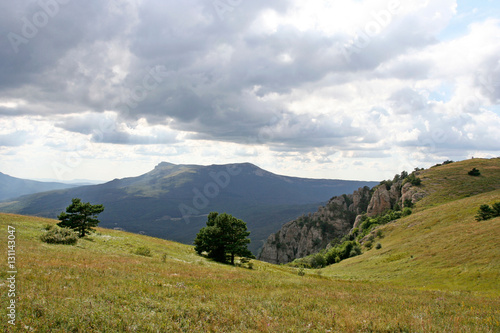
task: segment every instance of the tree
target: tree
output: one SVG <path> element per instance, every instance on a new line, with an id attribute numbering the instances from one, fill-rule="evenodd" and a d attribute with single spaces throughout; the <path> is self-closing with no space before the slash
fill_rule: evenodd
<path id="1" fill-rule="evenodd" d="M 480 171 L 478 169 L 474 168 L 468 172 L 468 175 L 473 176 L 480 176 Z"/>
<path id="2" fill-rule="evenodd" d="M 500 202 L 496 202 L 490 207 L 489 205 L 485 204 L 481 205 L 480 208 L 477 213 L 476 217 L 476 221 L 488 220 L 489 219 L 500 216 Z"/>
<path id="3" fill-rule="evenodd" d="M 251 240 L 247 238 L 251 232 L 247 232 L 247 227 L 245 222 L 225 213 L 219 215 L 217 212 L 211 212 L 208 216 L 206 226 L 201 229 L 194 240 L 195 250 L 200 256 L 203 252 L 207 252 L 208 257 L 220 262 L 227 262 L 229 258 L 230 263 L 234 265 L 234 260 L 235 256 L 253 258 L 255 258 L 247 248 Z"/>
<path id="4" fill-rule="evenodd" d="M 490 205 L 484 204 L 480 206 L 480 208 L 477 213 L 476 217 L 476 221 L 487 220 L 493 217 L 494 215 L 494 210 L 489 206 Z"/>
<path id="5" fill-rule="evenodd" d="M 86 234 L 92 231 L 94 231 L 93 227 L 97 226 L 100 221 L 97 219 L 97 215 L 105 210 L 103 205 L 92 205 L 89 203 L 82 203 L 80 198 L 73 198 L 71 204 L 66 208 L 66 212 L 62 212 L 57 218 L 62 221 L 56 225 L 61 227 L 65 227 L 73 229 L 78 232 L 80 238 L 85 237 Z"/>

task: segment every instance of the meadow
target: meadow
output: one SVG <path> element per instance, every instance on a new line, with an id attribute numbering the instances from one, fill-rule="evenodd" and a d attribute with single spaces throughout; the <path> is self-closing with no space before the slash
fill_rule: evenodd
<path id="1" fill-rule="evenodd" d="M 424 188 L 430 195 L 415 207 L 414 214 L 381 227 L 382 236 L 375 240 L 381 244 L 381 249 L 367 250 L 361 255 L 322 269 L 305 271 L 284 265 L 279 266 L 252 260 L 253 268 L 224 265 L 197 255 L 192 246 L 122 231 L 97 228 L 97 232 L 73 245 L 49 245 L 39 240 L 49 226 L 56 224 L 56 220 L 0 213 L 0 246 L 5 258 L 0 277 L 0 330 L 4 332 L 500 332 L 500 243 L 499 238 L 500 218 L 477 222 L 474 216 L 480 204 L 500 201 L 500 190 L 490 183 L 498 174 L 498 169 L 491 168 L 491 176 L 486 169 L 483 177 L 452 200 L 443 197 L 456 182 L 450 175 L 456 171 L 442 173 L 442 168 L 431 169 L 422 174 Z M 8 226 L 16 227 L 16 321 L 14 326 L 8 323 L 7 312 L 8 298 L 7 248 Z M 146 247 L 151 251 L 151 256 L 137 255 L 137 250 Z M 454 168 L 466 169 L 470 166 L 456 164 Z"/>

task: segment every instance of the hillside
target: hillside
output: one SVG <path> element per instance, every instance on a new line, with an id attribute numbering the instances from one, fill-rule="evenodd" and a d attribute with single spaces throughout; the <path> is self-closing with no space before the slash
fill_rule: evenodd
<path id="1" fill-rule="evenodd" d="M 424 288 L 469 291 L 488 291 L 500 296 L 498 284 L 500 280 L 500 218 L 477 222 L 474 217 L 480 205 L 500 202 L 500 189 L 472 197 L 458 200 L 420 211 L 400 220 L 388 224 L 379 228 L 384 236 L 374 240 L 382 245 L 381 249 L 372 248 L 359 256 L 345 260 L 324 269 L 324 274 L 335 278 L 377 281 L 388 281 L 402 285 L 410 285 Z"/>
<path id="2" fill-rule="evenodd" d="M 426 288 L 471 291 L 488 291 L 500 296 L 498 285 L 500 278 L 500 218 L 477 222 L 475 216 L 480 206 L 500 201 L 500 159 L 474 159 L 431 168 L 421 172 L 422 184 L 420 189 L 428 194 L 417 203 L 413 214 L 378 228 L 384 236 L 373 241 L 381 244 L 381 250 L 373 248 L 356 257 L 345 260 L 324 269 L 324 274 L 335 278 L 380 281 L 388 281 L 402 285 L 411 285 Z M 477 177 L 468 176 L 467 172 L 474 167 L 481 171 L 481 176 Z"/>
<path id="3" fill-rule="evenodd" d="M 495 159 L 476 159 L 434 166 L 427 170 L 420 169 L 410 174 L 403 172 L 392 179 L 383 181 L 378 185 L 370 190 L 366 188 L 360 188 L 352 194 L 345 194 L 333 197 L 325 206 L 320 207 L 315 213 L 299 217 L 287 223 L 277 232 L 269 236 L 258 259 L 272 263 L 279 264 L 288 263 L 296 259 L 320 252 L 351 232 L 351 230 L 358 230 L 364 219 L 379 216 L 390 210 L 398 210 L 401 215 L 401 208 L 410 207 L 416 212 L 460 199 L 495 190 L 500 188 L 500 159 Z M 481 170 L 481 176 L 477 177 L 469 176 L 468 172 L 473 168 Z M 411 182 L 419 177 L 419 184 Z"/>
<path id="4" fill-rule="evenodd" d="M 0 330 L 7 332 L 245 332 L 496 332 L 500 327 L 500 301 L 497 292 L 485 290 L 481 292 L 455 291 L 453 284 L 441 291 L 414 288 L 412 279 L 405 285 L 396 285 L 386 280 L 382 282 L 342 280 L 325 276 L 334 273 L 306 270 L 305 276 L 299 276 L 297 269 L 254 261 L 253 269 L 219 264 L 196 255 L 192 247 L 160 239 L 114 230 L 98 228 L 97 233 L 73 246 L 49 245 L 39 241 L 46 224 L 55 224 L 54 220 L 14 215 L 0 214 L 0 227 L 1 251 L 6 254 L 7 225 L 16 227 L 16 321 L 14 327 L 3 319 Z M 0 283 L 0 316 L 6 318 L 6 308 L 9 301 L 7 283 Z M 152 258 L 133 254 L 140 246 L 146 246 L 152 250 Z M 7 274 L 4 269 L 0 274 L 1 280 L 6 282 Z M 485 274 L 484 279 L 494 278 Z"/>
<path id="5" fill-rule="evenodd" d="M 17 198 L 17 197 L 36 193 L 54 190 L 63 189 L 74 187 L 74 185 L 70 185 L 56 182 L 44 182 L 22 179 L 14 177 L 4 174 L 0 172 L 0 201 Z"/>
<path id="6" fill-rule="evenodd" d="M 247 163 L 240 164 L 204 166 L 194 165 L 179 165 L 163 162 L 156 166 L 154 170 L 138 177 L 119 179 L 103 184 L 37 194 L 20 198 L 9 204 L 0 205 L 0 211 L 5 212 L 54 218 L 70 204 L 72 198 L 80 198 L 85 202 L 105 205 L 105 210 L 100 216 L 101 226 L 109 228 L 119 228 L 129 231 L 191 244 L 196 234 L 206 221 L 206 217 L 210 211 L 226 212 L 238 217 L 247 223 L 252 241 L 251 250 L 256 253 L 270 233 L 274 232 L 286 221 L 302 214 L 316 210 L 319 205 L 325 202 L 333 196 L 354 190 L 361 186 L 374 186 L 373 182 L 294 178 L 274 174 Z"/>

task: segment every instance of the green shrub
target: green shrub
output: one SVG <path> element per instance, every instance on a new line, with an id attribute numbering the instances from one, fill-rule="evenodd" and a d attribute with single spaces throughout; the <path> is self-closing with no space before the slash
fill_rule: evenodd
<path id="1" fill-rule="evenodd" d="M 40 237 L 41 241 L 50 244 L 56 244 L 73 245 L 77 243 L 78 239 L 78 234 L 68 228 L 64 228 L 52 227 L 45 233 Z"/>
<path id="2" fill-rule="evenodd" d="M 478 169 L 474 168 L 468 172 L 468 175 L 473 176 L 480 176 L 480 171 Z"/>
<path id="3" fill-rule="evenodd" d="M 340 261 L 339 254 L 337 247 L 336 247 L 329 249 L 325 255 L 326 263 L 328 265 L 333 264 L 338 262 Z M 337 260 L 338 257 L 338 261 Z"/>
<path id="4" fill-rule="evenodd" d="M 316 268 L 321 268 L 326 266 L 327 262 L 324 255 L 320 253 L 316 253 L 318 254 L 313 255 L 310 262 L 311 267 Z"/>
<path id="5" fill-rule="evenodd" d="M 246 257 L 243 257 L 239 258 L 239 263 L 236 265 L 240 267 L 245 267 L 245 264 L 248 269 L 253 269 L 253 263 L 251 262 L 251 258 Z"/>
<path id="6" fill-rule="evenodd" d="M 303 276 L 305 275 L 305 271 L 303 267 L 300 267 L 298 270 L 298 274 L 299 276 Z"/>
<path id="7" fill-rule="evenodd" d="M 495 217 L 500 216 L 500 202 L 497 202 L 492 205 L 493 213 Z"/>
<path id="8" fill-rule="evenodd" d="M 403 209 L 402 215 L 403 217 L 408 216 L 412 214 L 412 210 L 408 207 L 407 207 Z"/>
<path id="9" fill-rule="evenodd" d="M 359 244 L 355 244 L 351 251 L 349 255 L 349 257 L 354 257 L 361 254 L 362 253 L 361 246 L 360 248 Z"/>
<path id="10" fill-rule="evenodd" d="M 377 249 L 377 250 L 382 248 L 382 247 L 381 243 L 377 243 L 377 246 L 376 244 L 375 249 Z"/>
<path id="11" fill-rule="evenodd" d="M 150 257 L 152 256 L 152 252 L 151 251 L 148 247 L 144 246 L 140 246 L 142 247 L 138 247 L 134 252 L 134 254 L 144 256 Z"/>
<path id="12" fill-rule="evenodd" d="M 412 173 L 404 180 L 403 185 L 408 182 L 410 182 L 412 185 L 417 186 L 421 185 L 421 179 L 418 177 L 416 177 L 415 173 Z"/>
<path id="13" fill-rule="evenodd" d="M 500 202 L 496 202 L 498 203 L 494 203 L 492 207 L 486 204 L 481 205 L 475 217 L 477 222 L 478 221 L 487 220 L 496 217 L 500 216 Z"/>
<path id="14" fill-rule="evenodd" d="M 406 199 L 404 202 L 403 206 L 406 208 L 406 207 L 411 208 L 413 207 L 413 203 L 411 199 Z"/>

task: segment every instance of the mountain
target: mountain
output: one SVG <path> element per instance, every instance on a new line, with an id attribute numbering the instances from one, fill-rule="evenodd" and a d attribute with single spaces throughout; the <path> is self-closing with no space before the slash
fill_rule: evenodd
<path id="1" fill-rule="evenodd" d="M 360 188 L 352 194 L 333 197 L 326 205 L 319 208 L 315 213 L 298 217 L 283 225 L 281 229 L 269 236 L 262 249 L 258 259 L 276 264 L 288 263 L 292 261 L 318 252 L 328 247 L 330 243 L 339 240 L 355 228 L 359 228 L 363 219 L 379 216 L 390 210 L 416 206 L 421 209 L 429 206 L 500 189 L 500 159 L 477 159 L 436 166 L 427 170 L 420 170 L 410 174 L 396 175 L 393 180 L 384 181 L 372 189 Z M 468 171 L 475 167 L 482 171 L 480 178 L 469 176 Z M 420 178 L 420 183 L 413 181 L 414 177 Z"/>
<path id="2" fill-rule="evenodd" d="M 75 246 L 42 243 L 41 237 L 59 221 L 41 218 L 0 213 L 0 239 L 9 240 L 9 260 L 15 272 L 3 272 L 4 283 L 0 283 L 0 302 L 4 304 L 0 332 L 276 332 L 499 332 L 500 286 L 500 244 L 498 236 L 500 217 L 478 222 L 475 217 L 480 205 L 500 202 L 500 159 L 486 160 L 475 159 L 422 170 L 419 176 L 422 182 L 408 195 L 417 199 L 412 214 L 373 229 L 378 247 L 369 248 L 364 244 L 362 254 L 321 269 L 294 268 L 290 265 L 274 265 L 256 260 L 237 266 L 218 263 L 196 254 L 192 246 L 123 231 L 100 228 L 88 238 L 80 239 Z M 359 199 L 362 210 L 363 195 L 350 197 L 345 195 L 331 201 L 348 209 Z M 380 189 L 379 204 L 371 207 L 382 209 L 387 202 L 385 191 Z M 467 172 L 476 167 L 482 174 L 478 177 L 467 176 Z M 387 181 L 378 187 L 392 185 Z"/>
<path id="3" fill-rule="evenodd" d="M 0 201 L 4 201 L 10 199 L 16 198 L 20 196 L 42 192 L 54 190 L 63 189 L 74 187 L 74 185 L 67 184 L 55 182 L 45 182 L 30 180 L 22 179 L 9 176 L 0 172 Z"/>
<path id="4" fill-rule="evenodd" d="M 375 182 L 316 179 L 308 179 L 276 175 L 249 163 L 205 166 L 193 165 L 178 165 L 162 162 L 151 171 L 138 177 L 116 179 L 104 184 L 88 186 L 36 194 L 19 198 L 14 202 L 2 205 L 0 211 L 54 218 L 69 205 L 71 199 L 76 197 L 94 204 L 103 204 L 106 210 L 100 215 L 101 227 L 116 228 L 191 244 L 196 234 L 205 224 L 207 215 L 210 211 L 227 212 L 245 221 L 251 234 L 251 251 L 256 253 L 270 233 L 276 231 L 284 222 L 302 214 L 316 210 L 318 206 L 334 196 L 365 186 L 374 186 Z"/>

